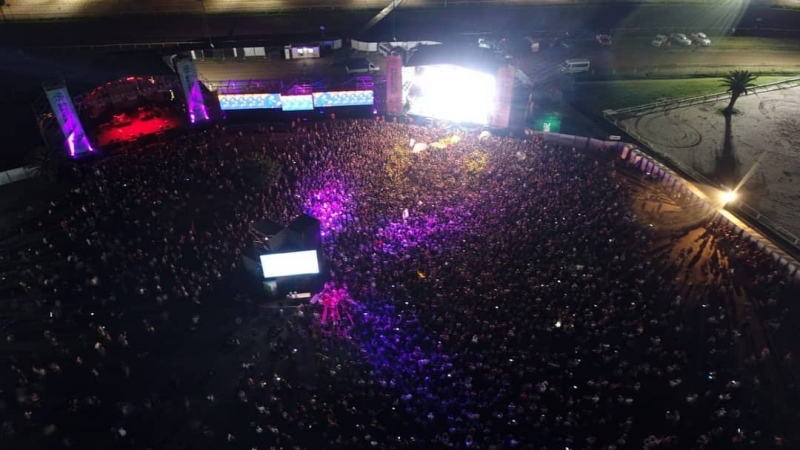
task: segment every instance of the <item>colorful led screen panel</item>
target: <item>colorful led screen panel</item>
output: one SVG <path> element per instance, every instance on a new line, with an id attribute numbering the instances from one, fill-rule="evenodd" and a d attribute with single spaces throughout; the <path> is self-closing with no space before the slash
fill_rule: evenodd
<path id="1" fill-rule="evenodd" d="M 364 90 L 360 91 L 347 91 L 335 92 L 313 93 L 313 103 L 316 108 L 327 107 L 358 106 L 372 106 L 374 102 L 374 93 L 370 90 Z"/>
<path id="2" fill-rule="evenodd" d="M 282 111 L 299 111 L 314 110 L 313 98 L 312 95 L 281 95 Z"/>
<path id="3" fill-rule="evenodd" d="M 318 274 L 320 269 L 316 249 L 309 251 L 305 251 L 274 254 L 260 255 L 260 259 L 264 278 L 275 278 L 300 275 Z"/>
<path id="4" fill-rule="evenodd" d="M 239 110 L 262 109 L 281 109 L 281 94 L 258 93 L 259 94 L 219 94 L 218 98 L 220 102 L 220 106 L 222 110 Z"/>

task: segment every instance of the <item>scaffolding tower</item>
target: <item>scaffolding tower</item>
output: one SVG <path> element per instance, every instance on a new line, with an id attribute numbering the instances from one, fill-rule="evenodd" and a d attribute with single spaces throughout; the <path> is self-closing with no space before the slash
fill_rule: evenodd
<path id="1" fill-rule="evenodd" d="M 63 82 L 59 83 L 43 84 L 43 91 L 37 98 L 32 105 L 32 111 L 39 132 L 43 142 L 47 149 L 53 151 L 63 151 L 66 138 L 63 133 L 45 92 L 49 89 L 65 86 Z"/>

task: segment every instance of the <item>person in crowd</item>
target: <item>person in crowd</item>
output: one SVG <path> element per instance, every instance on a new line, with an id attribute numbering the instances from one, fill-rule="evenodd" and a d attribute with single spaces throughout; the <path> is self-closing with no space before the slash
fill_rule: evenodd
<path id="1" fill-rule="evenodd" d="M 792 314 L 790 278 L 769 256 L 722 224 L 710 223 L 694 248 L 675 248 L 675 238 L 663 254 L 653 250 L 661 235 L 638 221 L 632 205 L 638 179 L 624 176 L 607 155 L 593 155 L 543 142 L 459 132 L 460 140 L 449 139 L 452 130 L 386 121 L 338 119 L 320 123 L 296 122 L 284 132 L 265 127 L 252 131 L 197 132 L 166 142 L 137 148 L 74 168 L 75 185 L 65 194 L 26 212 L 25 239 L 39 241 L 3 252 L 3 282 L 15 314 L 1 326 L 5 344 L 0 411 L 2 448 L 424 449 L 700 449 L 791 448 L 786 431 L 757 393 L 775 380 L 758 370 L 772 360 L 790 368 L 790 348 L 748 348 L 750 329 L 732 315 L 743 292 L 761 308 L 775 337 Z M 269 315 L 249 288 L 240 255 L 251 243 L 249 225 L 265 217 L 286 224 L 304 212 L 321 220 L 323 253 L 331 275 L 319 303 L 280 308 L 285 314 Z M 278 175 L 266 185 L 246 177 L 252 154 L 266 155 L 281 165 Z M 689 277 L 702 249 L 711 246 L 714 256 L 700 260 L 703 279 Z M 413 155 L 408 142 L 446 143 Z M 738 370 L 743 351 L 747 369 Z"/>

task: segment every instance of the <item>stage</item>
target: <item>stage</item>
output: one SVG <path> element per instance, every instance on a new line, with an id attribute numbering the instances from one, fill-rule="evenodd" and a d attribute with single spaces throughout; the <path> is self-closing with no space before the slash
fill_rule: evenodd
<path id="1" fill-rule="evenodd" d="M 120 143 L 133 142 L 143 137 L 156 134 L 184 125 L 184 120 L 167 110 L 163 109 L 140 110 L 136 112 L 119 114 L 115 115 L 111 121 L 100 126 L 96 131 L 95 144 L 100 147 Z"/>

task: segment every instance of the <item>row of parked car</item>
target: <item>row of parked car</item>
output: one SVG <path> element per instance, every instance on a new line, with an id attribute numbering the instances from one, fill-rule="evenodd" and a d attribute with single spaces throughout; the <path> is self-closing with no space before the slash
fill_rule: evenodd
<path id="1" fill-rule="evenodd" d="M 652 42 L 652 46 L 657 47 L 669 46 L 674 45 L 686 47 L 694 44 L 699 46 L 706 47 L 711 46 L 711 41 L 705 33 L 701 32 L 696 32 L 688 36 L 683 33 L 675 33 L 668 36 L 660 34 L 655 37 Z"/>

